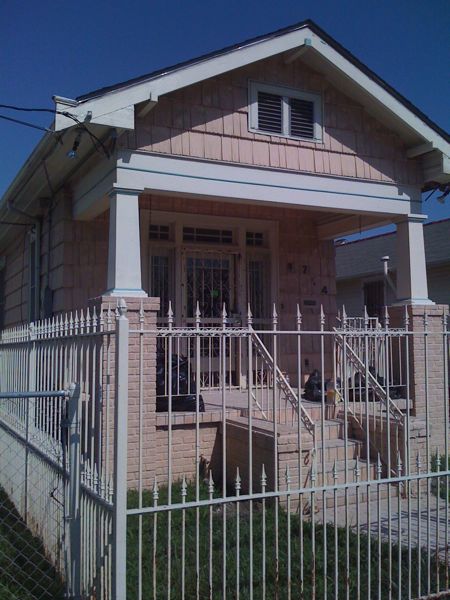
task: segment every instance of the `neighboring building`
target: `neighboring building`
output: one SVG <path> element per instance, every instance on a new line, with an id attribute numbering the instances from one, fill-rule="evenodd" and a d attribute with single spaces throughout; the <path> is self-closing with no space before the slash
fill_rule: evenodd
<path id="1" fill-rule="evenodd" d="M 336 314 L 336 288 L 333 240 L 351 233 L 397 222 L 405 264 L 414 260 L 414 282 L 405 268 L 398 283 L 400 297 L 406 302 L 427 302 L 421 207 L 421 188 L 448 181 L 449 136 L 312 22 L 308 21 L 182 64 L 80 96 L 76 101 L 56 97 L 55 133 L 46 133 L 3 197 L 0 210 L 3 324 L 7 326 L 86 306 L 90 299 L 99 295 L 161 298 L 160 317 L 165 316 L 170 299 L 179 323 L 192 323 L 197 300 L 204 317 L 217 319 L 224 303 L 237 319 L 244 317 L 249 303 L 257 320 L 271 317 L 273 301 L 282 309 L 281 325 L 294 316 L 299 302 L 306 327 L 316 322 L 321 303 L 330 319 Z"/>
<path id="2" fill-rule="evenodd" d="M 381 316 L 384 306 L 396 303 L 395 290 L 385 278 L 382 257 L 389 257 L 388 263 L 389 277 L 394 286 L 397 278 L 397 257 L 396 232 L 336 245 L 336 282 L 338 307 L 345 306 L 347 313 L 356 316 L 361 316 L 366 305 L 370 316 Z M 450 304 L 450 218 L 434 222 L 424 225 L 424 237 L 429 298 L 437 304 Z"/>

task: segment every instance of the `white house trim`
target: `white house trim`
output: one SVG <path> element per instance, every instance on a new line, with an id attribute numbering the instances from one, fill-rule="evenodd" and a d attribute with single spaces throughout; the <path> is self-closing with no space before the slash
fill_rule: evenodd
<path id="1" fill-rule="evenodd" d="M 99 95 L 78 102 L 55 97 L 56 109 L 68 111 L 82 121 L 86 120 L 95 123 L 134 128 L 134 112 L 130 110 L 133 105 L 144 102 L 156 103 L 160 96 L 182 88 L 281 53 L 308 45 L 308 53 L 313 52 L 324 60 L 324 66 L 348 78 L 366 95 L 387 110 L 425 142 L 430 143 L 433 148 L 450 157 L 450 144 L 435 130 L 380 84 L 328 43 L 308 25 L 301 25 L 296 29 L 266 37 L 208 58 L 200 59 L 142 81 L 136 82 L 104 92 L 99 89 Z M 55 129 L 59 130 L 73 126 L 73 120 L 61 115 L 56 115 Z M 118 124 L 114 123 L 114 113 L 118 114 Z"/>
<path id="2" fill-rule="evenodd" d="M 103 295 L 120 296 L 146 297 L 147 295 L 142 288 L 140 231 L 139 214 L 139 197 L 135 192 L 126 190 L 112 191 L 110 196 L 109 242 L 108 255 L 107 289 Z"/>
<path id="3" fill-rule="evenodd" d="M 273 169 L 265 169 L 194 159 L 188 159 L 142 152 L 123 151 L 118 159 L 115 174 L 114 187 L 132 190 L 139 192 L 169 193 L 184 196 L 267 203 L 302 207 L 306 209 L 337 212 L 351 212 L 359 214 L 393 216 L 420 212 L 420 186 L 414 186 L 372 182 L 341 177 L 312 175 Z M 87 219 L 95 217 L 106 209 L 105 187 L 111 180 L 113 168 L 108 173 L 100 172 L 96 183 L 91 179 L 88 185 L 79 185 L 74 196 L 73 214 L 75 219 Z"/>

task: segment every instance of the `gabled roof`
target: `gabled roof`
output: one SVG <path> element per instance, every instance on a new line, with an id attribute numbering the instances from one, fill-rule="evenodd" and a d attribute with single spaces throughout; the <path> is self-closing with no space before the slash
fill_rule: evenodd
<path id="1" fill-rule="evenodd" d="M 336 247 L 336 276 L 338 280 L 358 278 L 383 273 L 383 266 L 381 260 L 381 256 L 389 256 L 389 268 L 396 271 L 396 232 L 391 232 L 343 244 Z M 450 264 L 450 218 L 424 224 L 424 237 L 426 260 L 428 266 L 443 264 Z"/>
<path id="2" fill-rule="evenodd" d="M 426 154 L 425 171 L 426 181 L 447 182 L 450 171 L 450 136 L 427 116 L 371 70 L 313 22 L 306 20 L 289 27 L 233 45 L 212 53 L 111 86 L 102 88 L 81 96 L 74 100 L 55 97 L 56 107 L 59 111 L 67 111 L 81 120 L 121 128 L 133 129 L 135 125 L 135 114 L 146 114 L 157 103 L 159 96 L 276 55 L 284 53 L 288 61 L 300 59 L 322 74 L 334 85 L 361 103 L 369 113 L 402 136 L 409 148 L 409 156 L 413 157 Z M 74 120 L 57 113 L 55 124 L 56 131 L 74 126 Z"/>
<path id="3" fill-rule="evenodd" d="M 275 38 L 306 28 L 311 30 L 330 46 L 332 47 L 375 82 L 388 92 L 426 123 L 447 141 L 450 142 L 450 135 L 401 94 L 357 58 L 350 52 L 315 23 L 308 19 L 287 27 L 234 44 L 226 47 L 174 65 L 153 71 L 149 73 L 112 85 L 103 87 L 76 97 L 76 102 L 84 102 L 114 91 L 121 90 L 137 84 L 151 81 L 167 74 L 175 72 L 200 63 L 204 61 L 219 58 L 232 52 Z"/>

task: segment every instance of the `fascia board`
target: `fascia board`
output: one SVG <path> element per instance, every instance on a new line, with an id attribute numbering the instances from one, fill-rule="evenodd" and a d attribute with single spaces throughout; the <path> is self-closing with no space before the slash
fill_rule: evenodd
<path id="1" fill-rule="evenodd" d="M 252 167 L 236 166 L 224 163 L 168 157 L 140 152 L 124 152 L 119 155 L 117 166 L 117 187 L 142 191 L 152 191 L 158 193 L 173 193 L 199 197 L 206 196 L 223 199 L 264 202 L 306 207 L 318 210 L 329 210 L 338 212 L 353 211 L 358 213 L 377 214 L 407 215 L 420 207 L 420 187 L 361 181 L 338 177 L 293 173 L 272 169 L 260 169 Z"/>
<path id="2" fill-rule="evenodd" d="M 108 92 L 101 96 L 81 102 L 75 107 L 71 106 L 69 110 L 81 120 L 85 119 L 88 112 L 92 112 L 92 122 L 113 125 L 132 129 L 134 125 L 134 105 L 142 102 L 151 101 L 156 102 L 159 96 L 213 77 L 284 52 L 298 48 L 305 44 L 317 52 L 335 68 L 358 85 L 418 135 L 449 157 L 450 145 L 441 136 L 386 90 L 309 28 L 305 26 L 284 35 L 237 48 L 224 55 L 204 60 L 158 76 L 153 79 L 113 91 Z M 70 119 L 57 124 L 62 128 L 68 127 Z M 121 123 L 115 123 L 115 118 Z"/>

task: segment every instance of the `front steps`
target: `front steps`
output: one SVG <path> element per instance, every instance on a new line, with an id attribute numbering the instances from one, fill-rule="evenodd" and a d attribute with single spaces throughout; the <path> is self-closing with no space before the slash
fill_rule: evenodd
<path id="1" fill-rule="evenodd" d="M 367 458 L 364 440 L 357 439 L 349 421 L 346 433 L 343 419 L 325 419 L 322 426 L 322 408 L 319 403 L 303 402 L 304 406 L 316 424 L 315 442 L 304 426 L 297 422 L 298 417 L 289 408 L 280 412 L 279 418 L 282 422 L 277 425 L 277 469 L 278 489 L 285 491 L 289 485 L 291 490 L 307 489 L 313 486 L 330 486 L 325 495 L 326 507 L 341 506 L 347 503 L 366 502 L 368 488 L 367 481 L 376 482 L 378 475 L 376 462 Z M 256 493 L 261 492 L 261 477 L 263 464 L 267 479 L 266 492 L 275 489 L 275 436 L 273 422 L 263 419 L 258 411 L 252 411 L 252 491 Z M 241 493 L 249 493 L 249 430 L 248 409 L 242 409 L 240 417 L 228 418 L 226 426 L 227 448 L 227 482 L 231 491 L 234 487 L 237 467 L 241 478 Z M 333 486 L 357 481 L 361 483 L 357 494 L 355 487 L 349 488 L 346 495 L 344 490 L 339 490 L 334 497 Z M 314 503 L 317 510 L 323 506 L 323 493 L 314 493 Z M 302 497 L 302 504 L 304 508 L 311 505 L 311 493 L 307 492 Z M 298 509 L 298 494 L 291 494 L 291 509 Z M 372 483 L 370 487 L 371 498 L 377 495 L 377 483 Z M 386 485 L 381 485 L 379 494 L 384 498 L 387 494 Z M 384 478 L 386 474 L 384 467 L 379 475 Z M 397 493 L 396 488 L 390 492 L 392 497 Z M 285 504 L 284 497 L 281 504 Z"/>

